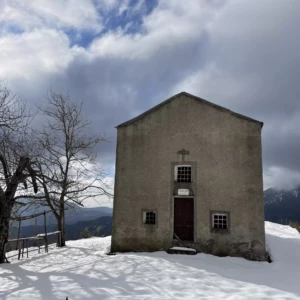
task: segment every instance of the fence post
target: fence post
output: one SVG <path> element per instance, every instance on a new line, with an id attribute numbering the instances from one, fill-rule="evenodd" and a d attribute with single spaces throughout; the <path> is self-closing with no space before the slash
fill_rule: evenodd
<path id="1" fill-rule="evenodd" d="M 23 240 L 22 243 L 22 259 L 24 256 L 24 248 L 25 240 Z"/>
<path id="2" fill-rule="evenodd" d="M 19 252 L 18 253 L 18 260 L 20 260 L 21 254 L 21 243 L 18 243 Z"/>
<path id="3" fill-rule="evenodd" d="M 38 233 L 37 228 L 37 217 L 35 217 L 35 227 L 34 236 L 37 236 Z M 33 246 L 36 246 L 37 242 L 36 244 L 36 240 L 33 241 Z"/>
<path id="4" fill-rule="evenodd" d="M 20 236 L 21 220 L 20 219 L 19 223 L 18 232 L 17 238 L 18 240 Z M 17 239 L 16 245 L 16 251 L 18 248 L 19 242 Z"/>
<path id="5" fill-rule="evenodd" d="M 45 237 L 44 235 L 45 239 L 45 250 L 47 254 L 48 252 L 48 243 L 47 232 L 46 217 L 46 211 L 44 211 L 44 229 Z"/>

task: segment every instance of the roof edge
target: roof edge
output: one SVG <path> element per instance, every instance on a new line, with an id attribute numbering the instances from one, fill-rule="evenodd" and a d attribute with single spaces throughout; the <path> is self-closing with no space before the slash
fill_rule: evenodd
<path id="1" fill-rule="evenodd" d="M 127 121 L 120 124 L 115 127 L 116 128 L 124 127 L 132 123 L 148 114 L 153 111 L 161 107 L 169 102 L 174 99 L 182 95 L 184 95 L 207 104 L 208 105 L 212 106 L 218 109 L 229 113 L 235 116 L 245 120 L 253 122 L 258 123 L 261 125 L 261 129 L 263 127 L 264 123 L 255 119 L 246 116 L 235 112 L 230 110 L 226 108 L 208 101 L 202 98 L 193 95 L 183 91 L 171 97 L 156 105 L 150 109 L 139 115 Z"/>

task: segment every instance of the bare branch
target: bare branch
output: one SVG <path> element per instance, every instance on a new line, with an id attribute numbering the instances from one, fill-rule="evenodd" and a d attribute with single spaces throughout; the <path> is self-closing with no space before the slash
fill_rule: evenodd
<path id="1" fill-rule="evenodd" d="M 9 227 L 9 219 L 12 213 L 18 198 L 16 196 L 22 189 L 22 182 L 25 189 L 31 190 L 32 186 L 37 193 L 37 188 L 34 169 L 31 166 L 31 162 L 32 156 L 30 152 L 34 147 L 34 143 L 30 131 L 29 124 L 34 115 L 26 107 L 26 103 L 20 98 L 12 94 L 9 88 L 4 87 L 0 84 L 0 170 L 0 263 L 4 263 L 4 246 L 8 237 Z"/>
<path id="2" fill-rule="evenodd" d="M 58 224 L 59 230 L 63 230 L 64 208 L 69 203 L 74 203 L 82 206 L 84 200 L 102 195 L 111 196 L 103 182 L 101 168 L 96 169 L 96 154 L 94 151 L 95 146 L 106 139 L 91 135 L 89 127 L 90 122 L 83 117 L 82 112 L 83 102 L 78 104 L 71 101 L 69 94 L 62 94 L 51 91 L 47 94 L 48 107 L 39 107 L 40 112 L 48 119 L 38 136 L 41 155 L 38 159 L 36 176 L 43 187 L 46 201 L 51 209 L 59 208 L 59 211 L 55 214 Z"/>

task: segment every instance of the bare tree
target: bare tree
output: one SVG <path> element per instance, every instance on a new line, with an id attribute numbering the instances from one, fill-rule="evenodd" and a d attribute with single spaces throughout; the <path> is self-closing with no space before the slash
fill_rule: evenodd
<path id="1" fill-rule="evenodd" d="M 23 127 L 28 125 L 30 121 L 33 116 L 26 108 L 26 103 L 20 98 L 12 93 L 8 87 L 1 84 L 0 87 L 0 125 L 1 129 L 5 128 L 14 131 L 19 131 Z"/>
<path id="2" fill-rule="evenodd" d="M 11 90 L 6 87 L 0 86 L 0 263 L 5 262 L 5 245 L 7 241 L 9 232 L 9 219 L 17 200 L 23 193 L 23 189 L 25 189 L 30 193 L 37 193 L 37 186 L 35 170 L 32 166 L 32 158 L 31 154 L 32 142 L 30 148 L 29 143 L 30 136 L 28 126 L 32 118 L 32 114 L 28 112 L 24 101 L 18 97 L 12 94 Z"/>
<path id="3" fill-rule="evenodd" d="M 96 161 L 97 156 L 94 150 L 96 145 L 105 140 L 104 138 L 92 135 L 89 129 L 89 122 L 82 116 L 82 101 L 80 104 L 72 103 L 68 94 L 61 94 L 50 91 L 47 96 L 48 106 L 39 109 L 48 120 L 43 129 L 39 135 L 39 140 L 42 150 L 38 165 L 39 169 L 38 180 L 41 184 L 44 190 L 45 198 L 47 205 L 54 211 L 54 215 L 57 221 L 58 228 L 62 233 L 61 246 L 65 245 L 64 225 L 65 219 L 65 211 L 69 206 L 82 205 L 84 200 L 90 198 L 94 198 L 100 195 L 105 195 L 110 196 L 108 191 L 109 187 L 103 182 L 104 174 Z"/>

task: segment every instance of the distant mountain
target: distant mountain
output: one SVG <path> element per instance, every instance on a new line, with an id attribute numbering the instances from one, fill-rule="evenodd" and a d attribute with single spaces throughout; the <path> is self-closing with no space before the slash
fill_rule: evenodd
<path id="1" fill-rule="evenodd" d="M 70 224 L 65 226 L 66 234 L 66 240 L 74 240 L 78 239 L 82 237 L 81 233 L 87 228 L 87 231 L 93 236 L 107 236 L 111 235 L 112 225 L 112 216 L 102 216 L 102 217 L 87 221 L 81 221 L 71 225 Z M 28 226 L 22 226 L 21 228 L 20 237 L 30 237 L 34 235 L 35 231 L 35 226 L 32 225 Z M 52 232 L 57 230 L 57 224 L 51 224 L 47 226 L 47 233 Z M 11 239 L 17 236 L 17 227 L 11 229 Z M 37 233 L 44 233 L 44 226 L 37 226 Z"/>
<path id="2" fill-rule="evenodd" d="M 112 216 L 112 208 L 108 207 L 96 207 L 90 208 L 77 206 L 72 212 L 72 210 L 66 211 L 66 224 L 74 224 L 80 221 L 84 221 L 93 220 L 100 217 L 105 216 Z"/>
<path id="3" fill-rule="evenodd" d="M 82 207 L 77 205 L 73 203 L 69 203 L 66 205 L 67 209 L 65 212 L 66 219 L 65 224 L 74 224 L 80 221 L 86 221 L 95 219 L 104 216 L 112 216 L 112 207 Z M 39 213 L 44 211 L 48 211 L 51 209 L 47 206 L 33 205 L 28 207 L 28 209 L 24 211 L 21 215 L 23 216 L 27 216 Z M 47 224 L 56 224 L 56 220 L 53 213 L 47 213 Z M 22 226 L 34 225 L 34 219 L 22 221 Z M 37 218 L 38 225 L 44 225 L 44 220 L 43 215 Z"/>
<path id="4" fill-rule="evenodd" d="M 286 224 L 290 221 L 296 221 L 300 222 L 300 186 L 290 191 L 283 190 L 279 190 L 271 188 L 264 191 L 265 220 L 273 222 Z"/>

